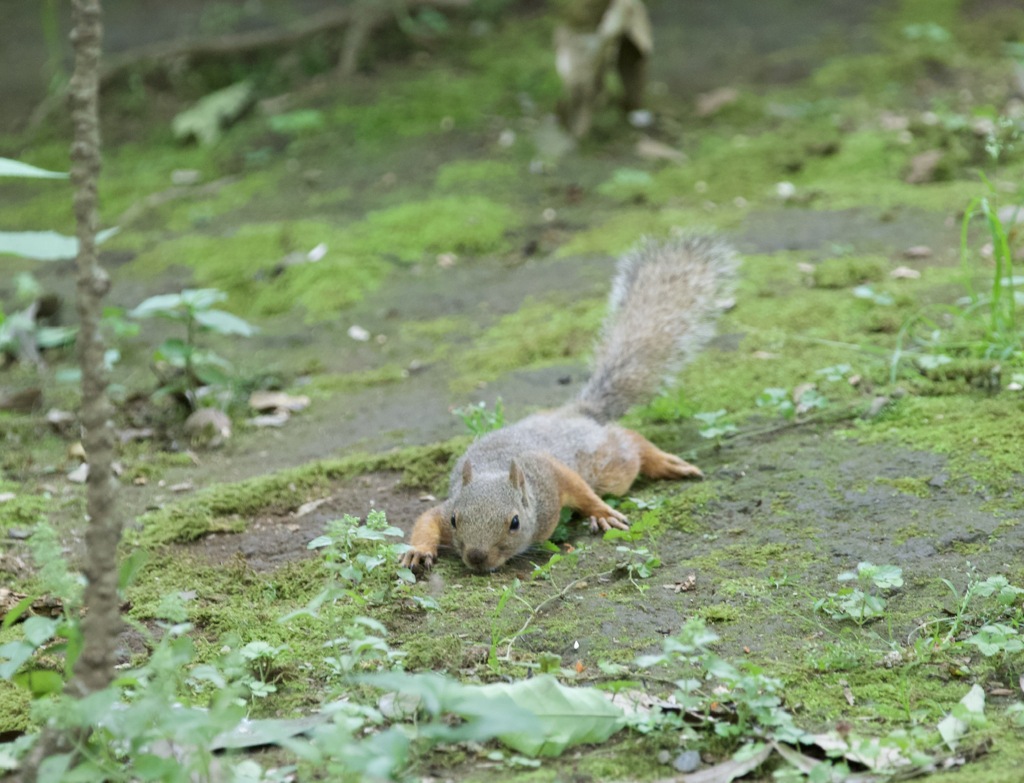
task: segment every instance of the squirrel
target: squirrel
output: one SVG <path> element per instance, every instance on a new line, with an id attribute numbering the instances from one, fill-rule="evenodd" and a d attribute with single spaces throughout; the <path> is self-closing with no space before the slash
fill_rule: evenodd
<path id="1" fill-rule="evenodd" d="M 739 262 L 733 248 L 712 235 L 681 235 L 665 241 L 644 240 L 619 260 L 613 281 L 608 310 L 592 363 L 591 375 L 575 399 L 554 410 L 538 413 L 476 439 L 452 468 L 448 499 L 420 515 L 412 528 L 409 549 L 400 557 L 402 566 L 427 569 L 433 566 L 439 545 L 452 546 L 472 571 L 489 573 L 534 544 L 549 539 L 565 506 L 580 512 L 594 532 L 629 528 L 625 516 L 602 501 L 600 494 L 624 495 L 639 474 L 654 479 L 703 478 L 699 468 L 658 448 L 640 434 L 613 423 L 632 406 L 653 399 L 665 381 L 696 355 L 712 336 L 720 300 L 728 295 Z"/>

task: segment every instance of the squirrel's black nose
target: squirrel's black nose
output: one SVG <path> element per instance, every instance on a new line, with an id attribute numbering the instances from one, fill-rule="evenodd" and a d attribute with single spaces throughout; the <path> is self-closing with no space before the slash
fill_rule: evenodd
<path id="1" fill-rule="evenodd" d="M 470 549 L 465 552 L 465 561 L 472 567 L 482 569 L 487 561 L 487 552 L 481 549 L 473 548 L 475 549 Z"/>

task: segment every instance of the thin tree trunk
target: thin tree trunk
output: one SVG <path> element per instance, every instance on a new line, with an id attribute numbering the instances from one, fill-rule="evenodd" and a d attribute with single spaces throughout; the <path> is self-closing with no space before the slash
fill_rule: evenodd
<path id="1" fill-rule="evenodd" d="M 105 348 L 100 331 L 101 304 L 111 282 L 98 262 L 95 239 L 98 224 L 97 185 L 101 162 L 98 100 L 102 32 L 100 0 L 73 0 L 75 68 L 70 86 L 70 100 L 74 130 L 71 177 L 75 187 L 74 206 L 79 246 L 77 261 L 77 301 L 81 327 L 77 338 L 82 376 L 82 420 L 84 427 L 84 444 L 89 464 L 87 509 L 90 521 L 85 536 L 87 550 L 84 569 L 87 582 L 84 594 L 83 647 L 68 689 L 72 695 L 84 695 L 106 687 L 113 677 L 116 639 L 121 626 L 118 592 L 117 551 L 123 523 L 114 506 L 117 485 L 112 473 L 114 438 L 104 359 Z"/>
<path id="2" fill-rule="evenodd" d="M 98 263 L 95 238 L 98 223 L 97 186 L 101 163 L 98 101 L 102 32 L 100 0 L 73 0 L 73 29 L 71 35 L 76 60 L 68 91 L 74 131 L 70 155 L 78 245 L 77 268 L 77 303 L 81 323 L 77 340 L 82 378 L 81 416 L 84 427 L 84 442 L 89 464 L 87 503 L 89 522 L 85 537 L 87 549 L 84 570 L 88 582 L 84 591 L 83 648 L 65 692 L 73 696 L 83 696 L 106 687 L 113 679 L 116 639 L 121 623 L 117 590 L 118 577 L 117 552 L 122 524 L 114 508 L 116 483 L 112 474 L 114 439 L 104 360 L 104 347 L 99 329 L 102 299 L 110 287 L 109 278 Z M 13 778 L 18 783 L 36 783 L 41 762 L 55 753 L 69 750 L 68 738 L 48 726 Z"/>

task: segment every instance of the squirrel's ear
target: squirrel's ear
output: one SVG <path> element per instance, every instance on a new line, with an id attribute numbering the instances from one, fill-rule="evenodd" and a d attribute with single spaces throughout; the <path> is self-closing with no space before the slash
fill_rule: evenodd
<path id="1" fill-rule="evenodd" d="M 469 484 L 471 480 L 472 476 L 472 467 L 469 459 L 466 459 L 463 465 L 462 474 L 462 485 L 465 486 Z"/>
<path id="2" fill-rule="evenodd" d="M 509 480 L 512 486 L 522 492 L 525 498 L 526 490 L 526 478 L 524 473 L 518 463 L 513 459 L 510 466 Z"/>

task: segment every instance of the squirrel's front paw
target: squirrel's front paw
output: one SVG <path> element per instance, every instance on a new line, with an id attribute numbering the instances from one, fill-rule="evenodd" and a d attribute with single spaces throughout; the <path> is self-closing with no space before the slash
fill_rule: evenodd
<path id="1" fill-rule="evenodd" d="M 589 526 L 592 533 L 605 532 L 613 528 L 623 530 L 628 530 L 628 521 L 626 516 L 615 510 L 607 506 L 600 513 L 590 517 L 588 520 Z"/>
<path id="2" fill-rule="evenodd" d="M 432 566 L 436 557 L 436 551 L 432 552 L 428 550 L 412 548 L 403 553 L 399 561 L 400 566 L 416 570 L 429 570 Z"/>

